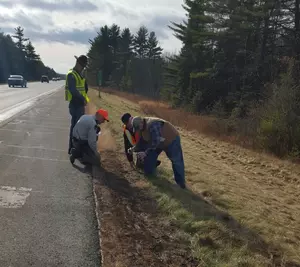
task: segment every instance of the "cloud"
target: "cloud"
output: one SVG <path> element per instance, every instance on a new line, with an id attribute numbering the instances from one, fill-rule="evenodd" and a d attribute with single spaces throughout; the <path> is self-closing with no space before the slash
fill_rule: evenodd
<path id="1" fill-rule="evenodd" d="M 134 12 L 134 9 L 132 9 L 127 6 L 122 5 L 120 4 L 110 3 L 109 1 L 105 1 L 104 5 L 106 9 L 113 17 L 117 17 L 121 16 L 125 18 L 130 20 L 134 20 L 139 19 L 139 15 L 137 11 Z"/>
<path id="2" fill-rule="evenodd" d="M 23 11 L 18 11 L 17 13 L 12 16 L 7 15 L 3 15 L 0 17 L 0 21 L 1 25 L 5 25 L 5 29 L 7 30 L 8 28 L 8 32 L 10 32 L 18 25 L 26 29 L 30 29 L 32 30 L 39 31 L 43 29 L 44 27 L 53 25 L 54 23 L 51 16 L 47 14 L 43 14 L 43 21 L 41 24 L 40 14 L 30 14 L 26 13 Z M 3 27 L 2 30 L 4 29 Z"/>
<path id="3" fill-rule="evenodd" d="M 105 25 L 111 26 L 114 23 L 118 25 L 123 29 L 126 27 L 130 29 L 132 34 L 136 34 L 138 28 L 142 25 L 146 26 L 150 32 L 153 31 L 156 33 L 158 40 L 164 51 L 178 51 L 181 46 L 181 42 L 174 37 L 172 32 L 168 27 L 171 21 L 180 22 L 185 18 L 185 12 L 182 7 L 182 0 L 153 0 L 149 1 L 143 0 L 66 0 L 0 0 L 0 31 L 11 34 L 14 30 L 19 25 L 25 29 L 25 36 L 31 39 L 38 52 L 45 61 L 44 63 L 61 71 L 74 64 L 74 54 L 86 53 L 89 48 L 88 40 L 94 38 L 101 27 Z"/>
<path id="4" fill-rule="evenodd" d="M 58 1 L 52 2 L 54 1 L 38 0 L 1 0 L 0 5 L 1 6 L 7 8 L 12 8 L 16 6 L 22 6 L 26 8 L 33 9 L 44 10 L 48 10 L 52 12 L 55 11 L 65 11 L 63 12 L 70 11 L 70 12 L 77 11 L 86 12 L 90 11 L 94 11 L 98 9 L 98 6 L 90 1 L 86 0 L 72 0 L 68 2 L 66 1 Z"/>
<path id="5" fill-rule="evenodd" d="M 33 42 L 40 41 L 56 42 L 64 44 L 68 43 L 72 44 L 76 43 L 81 44 L 88 44 L 88 40 L 95 37 L 101 26 L 108 24 L 109 26 L 114 22 L 108 23 L 104 20 L 100 20 L 96 23 L 88 20 L 84 21 L 81 20 L 75 21 L 70 20 L 71 24 L 67 25 L 63 23 L 60 25 L 55 24 L 54 18 L 44 12 L 34 13 L 30 13 L 22 11 L 19 11 L 12 16 L 8 16 L 8 15 L 0 17 L 0 24 L 5 26 L 0 29 L 7 33 L 14 33 L 14 28 L 19 25 L 25 29 L 25 36 L 30 38 Z M 175 14 L 170 14 L 168 15 L 160 15 L 144 16 L 144 19 L 138 19 L 138 23 L 133 26 L 129 25 L 124 25 L 121 23 L 116 22 L 122 29 L 125 27 L 129 27 L 134 35 L 141 25 L 145 25 L 149 31 L 155 31 L 158 40 L 168 39 L 170 37 L 171 33 L 167 26 L 170 24 L 170 21 L 179 21 L 183 19 Z M 127 14 L 125 10 L 123 14 Z"/>
<path id="6" fill-rule="evenodd" d="M 97 35 L 96 28 L 88 30 L 73 29 L 68 31 L 59 30 L 46 32 L 28 31 L 27 30 L 27 35 L 29 36 L 31 40 L 36 41 L 47 41 L 65 44 L 88 44 L 89 39 L 92 39 Z"/>
<path id="7" fill-rule="evenodd" d="M 158 39 L 165 39 L 169 38 L 170 34 L 170 30 L 167 26 L 171 24 L 171 22 L 179 22 L 183 20 L 182 16 L 180 16 L 176 14 L 169 14 L 167 15 L 158 15 L 154 16 L 149 20 L 151 21 L 147 21 L 147 24 L 146 24 L 150 31 L 155 31 L 156 35 L 157 35 Z"/>

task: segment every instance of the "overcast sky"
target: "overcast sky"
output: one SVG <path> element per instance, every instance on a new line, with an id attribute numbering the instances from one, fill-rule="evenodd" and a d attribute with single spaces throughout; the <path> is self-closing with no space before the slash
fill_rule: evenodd
<path id="1" fill-rule="evenodd" d="M 74 65 L 74 55 L 86 54 L 89 48 L 88 39 L 93 39 L 102 25 L 116 23 L 122 28 L 129 27 L 134 34 L 140 25 L 145 25 L 151 31 L 155 31 L 158 37 L 160 44 L 164 49 L 164 51 L 173 52 L 179 51 L 181 44 L 173 35 L 172 31 L 167 26 L 171 21 L 180 22 L 184 19 L 185 12 L 182 6 L 183 0 L 63 0 L 0 0 L 0 21 L 1 31 L 11 34 L 18 25 L 22 26 L 25 30 L 25 35 L 31 39 L 37 51 L 41 56 L 45 64 L 53 68 L 60 73 L 64 73 Z"/>

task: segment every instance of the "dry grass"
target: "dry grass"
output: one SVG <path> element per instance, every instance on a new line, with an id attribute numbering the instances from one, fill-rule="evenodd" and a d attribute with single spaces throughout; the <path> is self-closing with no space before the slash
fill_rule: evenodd
<path id="1" fill-rule="evenodd" d="M 173 124 L 190 131 L 195 131 L 210 136 L 215 137 L 223 141 L 240 145 L 243 147 L 259 150 L 255 138 L 250 138 L 244 128 L 249 127 L 249 121 L 245 122 L 245 125 L 239 125 L 239 133 L 234 129 L 237 123 L 233 126 L 231 120 L 216 118 L 212 116 L 198 115 L 190 113 L 182 109 L 175 109 L 171 107 L 166 103 L 157 101 L 137 95 L 106 88 L 101 91 L 107 94 L 118 96 L 138 104 L 141 111 L 145 114 L 159 117 L 169 121 Z M 250 135 L 253 135 L 252 131 Z"/>
<path id="2" fill-rule="evenodd" d="M 185 159 L 187 183 L 190 190 L 183 191 L 176 187 L 171 179 L 172 175 L 170 163 L 165 157 L 161 156 L 163 163 L 157 178 L 146 180 L 137 174 L 137 183 L 148 188 L 159 204 L 162 211 L 162 223 L 178 226 L 178 234 L 184 241 L 189 243 L 194 255 L 200 260 L 202 266 L 216 267 L 255 266 L 260 267 L 264 266 L 293 267 L 300 266 L 300 177 L 300 167 L 289 162 L 281 161 L 272 157 L 256 153 L 206 136 L 198 133 L 185 130 L 182 125 L 180 130 Z M 91 92 L 91 97 L 98 105 L 102 105 L 109 110 L 111 119 L 109 126 L 116 139 L 118 150 L 122 153 L 121 115 L 125 112 L 130 112 L 134 115 L 146 113 L 150 114 L 155 106 L 141 99 L 132 101 L 110 94 L 103 93 L 101 101 L 97 99 L 97 92 Z M 162 106 L 152 115 L 167 118 L 175 124 L 173 114 L 178 121 L 179 114 L 166 106 Z M 163 116 L 158 113 L 163 109 L 165 110 Z"/>

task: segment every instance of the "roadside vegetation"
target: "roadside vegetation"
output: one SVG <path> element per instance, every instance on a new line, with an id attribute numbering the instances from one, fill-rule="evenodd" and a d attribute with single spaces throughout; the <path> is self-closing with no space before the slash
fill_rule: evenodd
<path id="1" fill-rule="evenodd" d="M 155 34 L 144 25 L 133 35 L 128 28 L 122 29 L 116 24 L 103 26 L 90 42 L 87 76 L 91 85 L 100 86 L 100 99 L 97 91 L 91 92 L 91 97 L 97 106 L 107 107 L 112 117 L 110 127 L 118 147 L 115 158 L 122 161 L 122 138 L 120 117 L 125 112 L 130 112 L 134 115 L 145 114 L 161 117 L 170 121 L 179 128 L 182 138 L 189 190 L 183 191 L 174 186 L 169 161 L 164 159 L 156 178 L 149 179 L 137 174 L 124 174 L 124 178 L 134 184 L 141 184 L 149 189 L 149 193 L 159 206 L 161 223 L 175 226 L 181 239 L 188 247 L 199 266 L 290 266 L 300 266 L 300 242 L 299 185 L 300 169 L 298 165 L 277 158 L 298 159 L 300 152 L 300 75 L 300 16 L 299 1 L 225 1 L 184 0 L 185 17 L 182 21 L 170 22 L 169 27 L 182 43 L 182 48 L 178 54 L 163 53 Z M 259 154 L 252 149 L 268 154 Z"/>
<path id="2" fill-rule="evenodd" d="M 160 216 L 156 223 L 176 227 L 176 242 L 180 242 L 186 246 L 198 264 L 189 266 L 231 266 L 282 266 L 289 267 L 300 266 L 300 241 L 298 237 L 300 232 L 299 193 L 297 189 L 300 183 L 300 167 L 289 162 L 285 162 L 272 157 L 256 153 L 219 140 L 210 138 L 198 132 L 188 130 L 182 123 L 179 128 L 182 138 L 186 169 L 187 181 L 189 189 L 184 191 L 177 187 L 172 179 L 172 173 L 170 163 L 165 157 L 161 156 L 163 163 L 159 168 L 157 176 L 149 179 L 138 173 L 130 171 L 124 171 L 123 177 L 134 186 L 146 188 L 149 194 L 156 202 L 159 208 Z M 130 112 L 134 115 L 144 114 L 153 115 L 168 119 L 170 115 L 179 119 L 183 116 L 181 110 L 168 110 L 168 106 L 160 105 L 155 105 L 155 109 L 148 108 L 155 104 L 141 97 L 123 93 L 119 96 L 112 93 L 102 93 L 100 99 L 96 90 L 90 93 L 91 97 L 96 105 L 107 108 L 112 120 L 107 124 L 114 137 L 117 148 L 113 157 L 118 160 L 124 165 L 128 165 L 123 150 L 122 130 L 120 117 L 125 112 Z"/>
<path id="3" fill-rule="evenodd" d="M 133 35 L 128 28 L 122 29 L 116 24 L 102 27 L 90 44 L 89 56 L 92 60 L 88 70 L 90 84 L 97 85 L 97 74 L 99 70 L 103 71 L 103 86 L 108 86 L 122 92 L 127 92 L 149 97 L 156 101 L 162 100 L 172 107 L 181 109 L 191 113 L 205 115 L 208 121 L 203 127 L 209 133 L 242 145 L 266 151 L 281 157 L 289 157 L 298 158 L 300 146 L 299 76 L 300 42 L 299 5 L 297 1 L 266 1 L 226 2 L 217 0 L 210 2 L 202 0 L 185 0 L 183 5 L 188 15 L 183 20 L 170 23 L 170 27 L 183 46 L 178 54 L 163 53 L 155 34 L 143 26 Z"/>

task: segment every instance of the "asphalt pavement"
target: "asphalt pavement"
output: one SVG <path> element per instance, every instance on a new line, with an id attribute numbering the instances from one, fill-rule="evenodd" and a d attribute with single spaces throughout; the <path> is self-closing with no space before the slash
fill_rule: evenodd
<path id="1" fill-rule="evenodd" d="M 72 166 L 68 159 L 67 151 L 70 120 L 63 90 L 60 90 L 42 101 L 37 102 L 31 110 L 22 112 L 0 129 L 0 267 L 25 267 L 30 266 L 41 267 L 64 266 L 81 267 L 100 266 L 98 229 L 95 211 L 91 177 Z M 45 90 L 53 90 L 53 85 L 39 84 L 28 84 L 31 98 Z M 0 85 L 1 94 L 9 96 L 7 91 L 14 90 L 21 92 L 26 89 L 13 88 L 7 89 Z M 5 99 L 0 97 L 1 107 L 6 107 Z M 23 92 L 21 97 L 16 102 L 25 97 L 27 93 Z"/>
<path id="2" fill-rule="evenodd" d="M 59 88 L 60 88 L 64 85 L 64 81 L 50 81 L 49 83 L 33 82 L 27 83 L 27 88 L 17 87 L 10 87 L 6 84 L 0 86 L 0 122 L 8 118 L 17 113 L 22 109 L 26 108 L 30 106 L 40 97 L 42 97 L 54 91 Z"/>

